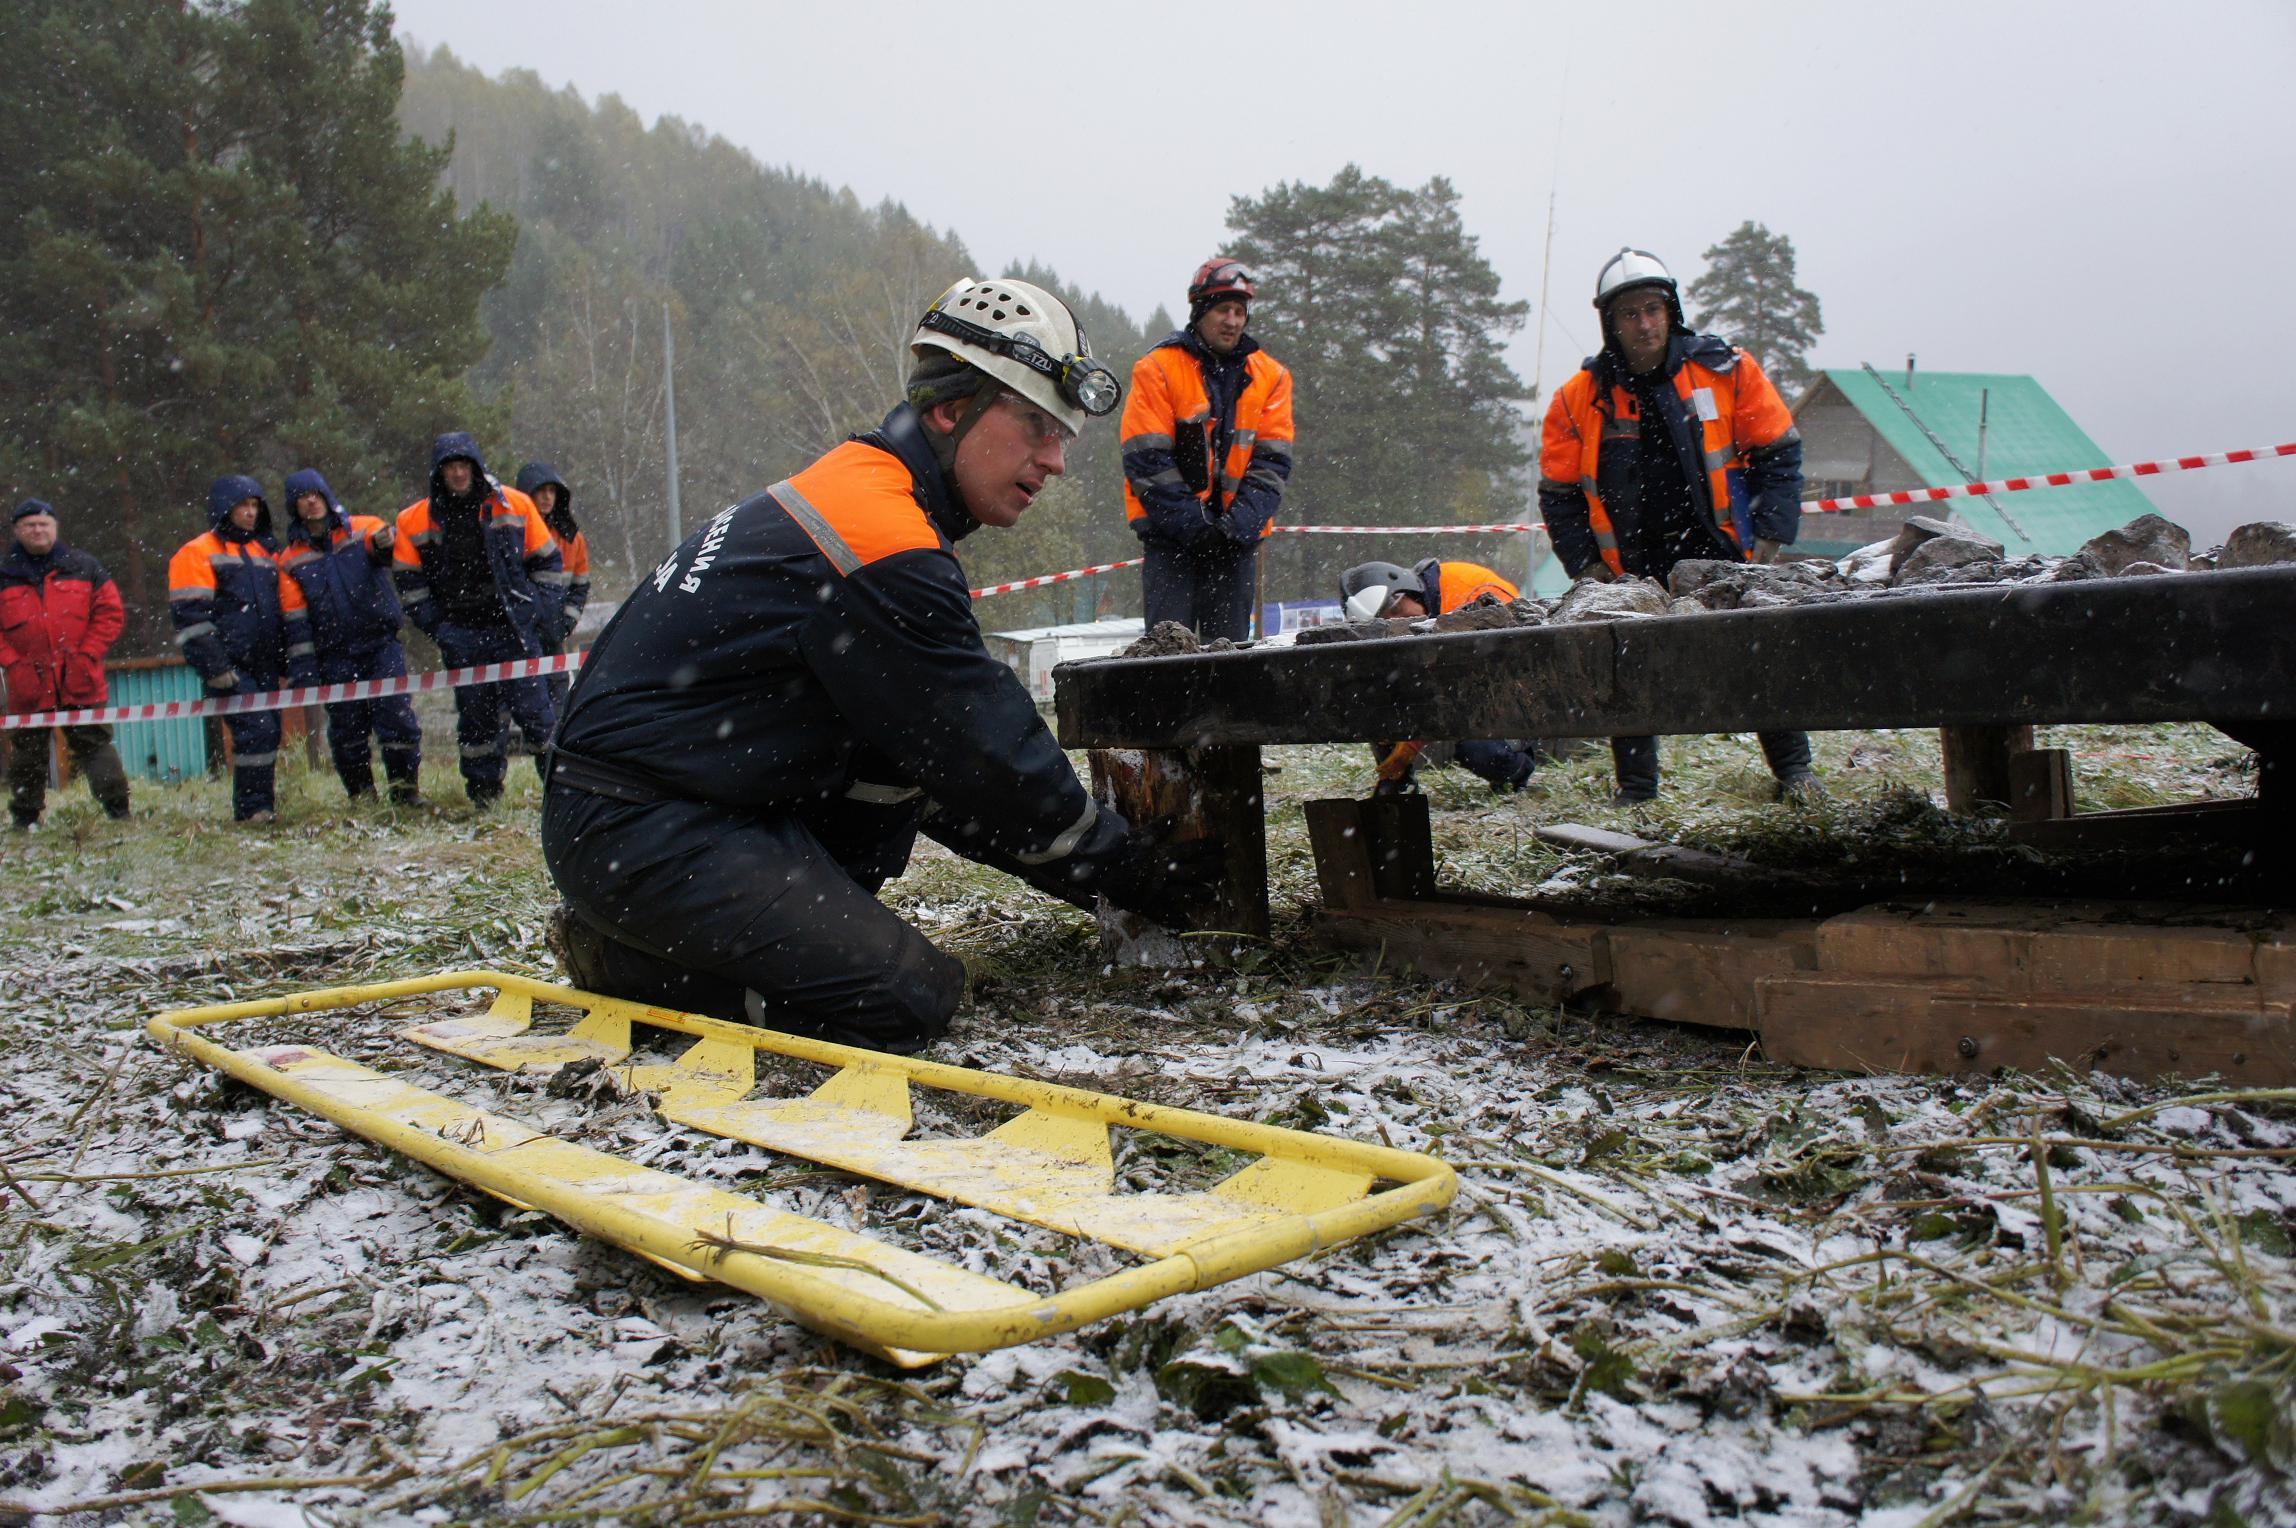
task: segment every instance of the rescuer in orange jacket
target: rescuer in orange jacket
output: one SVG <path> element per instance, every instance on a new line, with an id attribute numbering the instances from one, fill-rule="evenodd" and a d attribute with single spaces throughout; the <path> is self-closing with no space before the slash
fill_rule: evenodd
<path id="1" fill-rule="evenodd" d="M 1368 562 L 1346 570 L 1341 579 L 1342 603 L 1349 620 L 1414 619 L 1449 613 L 1486 599 L 1509 604 L 1520 597 L 1519 587 L 1491 569 L 1471 562 L 1425 559 L 1409 569 L 1387 562 Z M 1380 781 L 1374 794 L 1400 794 L 1415 786 L 1415 769 L 1421 762 L 1437 766 L 1452 761 L 1488 782 L 1494 791 L 1517 790 L 1528 781 L 1540 762 L 1536 741 L 1477 739 L 1445 744 L 1414 741 L 1373 743 Z"/>
<path id="2" fill-rule="evenodd" d="M 1605 344 L 1555 395 L 1545 418 L 1539 491 L 1542 511 L 1557 555 L 1574 578 L 1612 579 L 1628 573 L 1664 581 L 1679 561 L 1702 558 L 1768 562 L 1799 534 L 1802 446 L 1790 412 L 1753 357 L 1721 339 L 1693 332 L 1685 320 L 1676 282 L 1657 257 L 1624 247 L 1601 269 L 1595 297 Z M 1659 788 L 1659 756 L 1654 737 L 1612 739 L 1620 806 L 1650 801 Z M 1773 731 L 1758 735 L 1782 798 L 1817 790 L 1806 733 Z"/>
<path id="3" fill-rule="evenodd" d="M 285 678 L 293 686 L 316 683 L 317 671 L 306 600 L 295 580 L 284 576 L 274 554 L 270 510 L 255 478 L 228 474 L 211 484 L 208 505 L 209 530 L 175 552 L 168 569 L 170 610 L 179 646 L 213 699 L 272 690 Z M 275 819 L 275 763 L 282 730 L 280 711 L 271 709 L 227 714 L 223 719 L 232 742 L 234 819 L 243 822 L 267 822 Z"/>
<path id="4" fill-rule="evenodd" d="M 1121 428 L 1127 519 L 1144 546 L 1143 583 L 1146 624 L 1176 620 L 1206 639 L 1249 636 L 1260 542 L 1268 533 L 1293 467 L 1292 376 L 1245 332 L 1255 283 L 1240 262 L 1216 256 L 1199 267 L 1188 289 L 1190 321 L 1136 362 Z"/>
<path id="5" fill-rule="evenodd" d="M 546 866 L 566 901 L 550 932 L 570 979 L 587 990 L 886 1049 L 914 1050 L 945 1031 L 964 991 L 963 965 L 875 899 L 879 886 L 905 869 L 917 833 L 1083 907 L 1099 898 L 1168 921 L 1218 877 L 1216 847 L 1166 845 L 1091 798 L 1012 670 L 985 650 L 954 544 L 981 526 L 1012 527 L 1064 464 L 1074 434 L 1117 406 L 1118 380 L 1093 359 L 1065 303 L 1026 281 L 960 281 L 927 311 L 914 334 L 907 396 L 876 429 L 839 445 L 785 481 L 716 515 L 630 592 L 586 655 L 554 746 L 540 836 Z"/>

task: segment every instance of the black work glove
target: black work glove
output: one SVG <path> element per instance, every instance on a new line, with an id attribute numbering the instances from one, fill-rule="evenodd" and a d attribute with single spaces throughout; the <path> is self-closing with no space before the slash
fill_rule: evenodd
<path id="1" fill-rule="evenodd" d="M 1135 829 L 1098 879 L 1095 889 L 1111 903 L 1168 927 L 1183 926 L 1191 910 L 1205 910 L 1214 899 L 1224 875 L 1224 847 L 1217 839 L 1203 838 L 1176 842 L 1171 839 L 1172 823 L 1163 821 Z"/>

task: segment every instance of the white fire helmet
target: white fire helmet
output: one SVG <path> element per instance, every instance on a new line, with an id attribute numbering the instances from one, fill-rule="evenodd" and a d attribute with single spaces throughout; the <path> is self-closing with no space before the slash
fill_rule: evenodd
<path id="1" fill-rule="evenodd" d="M 1073 433 L 1081 430 L 1087 419 L 1112 413 L 1122 393 L 1114 374 L 1094 359 L 1079 323 L 1065 303 L 1037 285 L 1017 280 L 968 278 L 951 285 L 923 316 L 910 344 L 914 356 L 935 348 L 957 357 L 1051 414 Z"/>

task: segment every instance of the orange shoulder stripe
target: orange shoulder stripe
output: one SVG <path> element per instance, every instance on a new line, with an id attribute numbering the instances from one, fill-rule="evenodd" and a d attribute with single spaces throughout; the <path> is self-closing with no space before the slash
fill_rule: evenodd
<path id="1" fill-rule="evenodd" d="M 843 575 L 903 551 L 945 549 L 945 542 L 915 499 L 910 471 L 890 453 L 858 441 L 848 441 L 769 492 Z"/>

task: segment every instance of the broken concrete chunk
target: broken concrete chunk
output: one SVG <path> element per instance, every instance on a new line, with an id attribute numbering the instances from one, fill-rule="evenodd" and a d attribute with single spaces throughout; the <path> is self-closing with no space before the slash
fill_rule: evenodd
<path id="1" fill-rule="evenodd" d="M 2251 567 L 2296 562 L 2296 526 L 2285 522 L 2255 522 L 2238 527 L 2229 535 L 2224 546 L 2217 555 L 2215 566 L 2220 569 Z"/>
<path id="2" fill-rule="evenodd" d="M 1893 542 L 1891 570 L 1894 576 L 1917 548 L 1929 540 L 1946 537 L 1987 540 L 1968 526 L 1927 516 L 1912 516 L 1907 518 Z M 1995 556 L 2005 550 L 1997 543 L 1993 543 Z"/>
<path id="3" fill-rule="evenodd" d="M 2081 549 L 2081 554 L 2092 558 L 2106 576 L 2119 576 L 2136 563 L 2149 563 L 2163 570 L 2183 570 L 2190 557 L 2190 535 L 2185 529 L 2157 514 L 2146 514 L 2121 527 L 2092 537 Z"/>
<path id="4" fill-rule="evenodd" d="M 1158 623 L 1143 636 L 1120 651 L 1118 657 L 1144 657 L 1189 654 L 1199 651 L 1202 645 L 1196 633 L 1184 624 L 1172 621 Z"/>
<path id="5" fill-rule="evenodd" d="M 1574 584 L 1555 608 L 1551 619 L 1558 623 L 1632 619 L 1670 614 L 1669 598 L 1664 588 L 1654 580 L 1628 575 L 1607 583 L 1585 578 Z"/>
<path id="6" fill-rule="evenodd" d="M 1940 581 L 1944 573 L 1952 569 L 1989 564 L 1998 569 L 2005 550 L 1999 542 L 1975 533 L 1927 536 L 1896 564 L 1895 582 L 1899 584 L 1920 584 Z"/>
<path id="7" fill-rule="evenodd" d="M 1445 633 L 1514 628 L 1518 624 L 1509 605 L 1493 600 L 1480 600 L 1434 618 L 1430 624 L 1434 632 Z"/>

